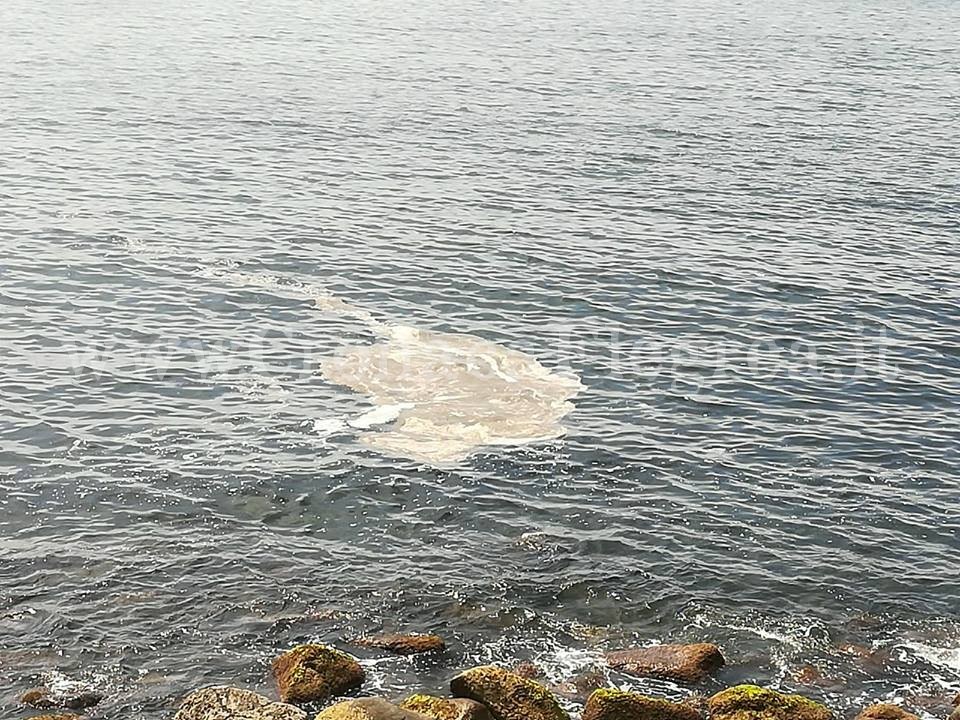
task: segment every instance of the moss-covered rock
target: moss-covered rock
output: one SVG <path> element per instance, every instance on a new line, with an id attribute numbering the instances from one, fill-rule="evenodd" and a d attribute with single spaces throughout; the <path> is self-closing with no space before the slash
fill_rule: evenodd
<path id="1" fill-rule="evenodd" d="M 648 697 L 640 694 L 613 689 L 601 689 L 594 692 L 589 698 L 582 714 L 582 720 L 700 720 L 700 714 L 690 706 Z"/>
<path id="2" fill-rule="evenodd" d="M 355 658 L 331 647 L 317 644 L 304 644 L 296 647 L 273 660 L 272 670 L 282 701 L 288 703 L 300 703 L 321 701 L 360 687 L 365 679 L 365 673 Z"/>
<path id="3" fill-rule="evenodd" d="M 316 716 L 315 720 L 429 720 L 428 717 L 419 713 L 399 707 L 381 698 L 362 698 L 338 703 L 326 709 Z"/>
<path id="4" fill-rule="evenodd" d="M 352 644 L 363 647 L 382 649 L 400 655 L 412 655 L 430 652 L 437 652 L 445 649 L 445 642 L 440 636 L 428 634 L 388 634 L 384 635 L 360 637 L 352 641 Z"/>
<path id="5" fill-rule="evenodd" d="M 856 720 L 920 720 L 917 716 L 896 705 L 888 703 L 877 703 L 865 709 L 858 715 Z"/>
<path id="6" fill-rule="evenodd" d="M 423 694 L 419 694 L 408 697 L 401 703 L 399 707 L 421 713 L 432 720 L 492 720 L 489 710 L 484 706 L 472 700 L 460 698 L 453 699 L 447 698 L 441 698 Z"/>
<path id="7" fill-rule="evenodd" d="M 306 720 L 307 713 L 291 705 L 275 702 L 266 697 L 252 691 L 236 688 L 219 686 L 201 689 L 189 694 L 182 702 L 173 720 Z"/>
<path id="8" fill-rule="evenodd" d="M 708 709 L 711 720 L 830 720 L 833 716 L 830 710 L 821 704 L 798 695 L 789 695 L 752 685 L 740 685 L 720 692 L 711 697 L 708 702 Z"/>
<path id="9" fill-rule="evenodd" d="M 473 700 L 486 706 L 495 720 L 569 720 L 569 716 L 561 707 L 552 693 L 540 684 L 524 678 L 516 674 L 495 666 L 482 666 L 465 671 L 451 681 L 451 691 L 454 696 Z"/>
<path id="10" fill-rule="evenodd" d="M 661 645 L 623 650 L 607 653 L 606 658 L 608 665 L 613 669 L 636 676 L 658 678 L 684 682 L 699 682 L 724 665 L 725 660 L 718 646 L 710 643 L 697 643 L 693 644 L 681 644 Z"/>

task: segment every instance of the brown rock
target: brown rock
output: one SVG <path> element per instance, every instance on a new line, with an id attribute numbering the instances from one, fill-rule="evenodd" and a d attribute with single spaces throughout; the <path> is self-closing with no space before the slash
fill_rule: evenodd
<path id="1" fill-rule="evenodd" d="M 363 647 L 382 649 L 401 655 L 412 655 L 430 652 L 437 652 L 445 649 L 445 641 L 437 635 L 419 634 L 388 634 L 384 635 L 363 637 L 353 640 L 352 644 Z"/>
<path id="2" fill-rule="evenodd" d="M 360 687 L 365 679 L 365 673 L 355 658 L 331 647 L 317 644 L 304 644 L 296 647 L 273 660 L 272 671 L 283 703 L 319 702 Z"/>
<path id="3" fill-rule="evenodd" d="M 955 708 L 948 718 L 948 720 L 960 720 L 960 707 Z"/>
<path id="4" fill-rule="evenodd" d="M 38 688 L 27 691 L 20 698 L 20 703 L 29 707 L 37 709 L 50 709 L 57 706 L 50 698 L 47 690 Z"/>
<path id="5" fill-rule="evenodd" d="M 451 681 L 451 691 L 454 696 L 473 700 L 486 706 L 495 720 L 569 720 L 569 715 L 561 708 L 556 699 L 544 686 L 503 669 L 495 666 L 482 666 L 465 671 Z"/>
<path id="6" fill-rule="evenodd" d="M 793 680 L 801 684 L 810 685 L 820 684 L 825 678 L 819 669 L 812 665 L 806 664 L 796 669 L 792 674 Z"/>
<path id="7" fill-rule="evenodd" d="M 103 695 L 94 691 L 72 690 L 56 693 L 44 688 L 35 688 L 23 694 L 20 699 L 21 703 L 32 708 L 46 710 L 46 709 L 61 708 L 73 710 L 83 710 L 94 706 L 102 701 Z"/>
<path id="8" fill-rule="evenodd" d="M 789 695 L 751 685 L 740 685 L 717 693 L 708 700 L 708 708 L 710 720 L 832 720 L 833 715 L 829 709 L 818 703 L 798 695 Z"/>
<path id="9" fill-rule="evenodd" d="M 606 677 L 602 674 L 598 672 L 588 672 L 575 677 L 572 681 L 566 682 L 559 685 L 552 685 L 548 687 L 556 694 L 562 697 L 579 702 L 583 702 L 592 694 L 597 690 L 605 687 L 607 683 Z"/>
<path id="10" fill-rule="evenodd" d="M 418 694 L 409 697 L 400 704 L 401 708 L 420 713 L 431 720 L 492 720 L 489 710 L 479 703 L 468 699 L 456 699 L 440 698 L 422 694 Z"/>
<path id="11" fill-rule="evenodd" d="M 700 715 L 698 711 L 687 705 L 651 698 L 640 694 L 613 689 L 602 689 L 594 692 L 589 698 L 582 714 L 582 720 L 700 720 Z"/>
<path id="12" fill-rule="evenodd" d="M 878 703 L 865 709 L 857 716 L 856 720 L 920 720 L 917 716 L 908 712 L 896 705 L 888 703 Z"/>
<path id="13" fill-rule="evenodd" d="M 306 720 L 307 713 L 291 705 L 274 702 L 268 698 L 252 691 L 236 688 L 219 686 L 197 690 L 189 695 L 182 702 L 173 720 Z"/>
<path id="14" fill-rule="evenodd" d="M 860 661 L 860 663 L 869 668 L 881 668 L 890 658 L 890 653 L 888 649 L 880 649 L 874 650 L 865 646 L 853 643 L 842 643 L 836 646 L 839 651 Z"/>
<path id="15" fill-rule="evenodd" d="M 526 679 L 533 680 L 539 679 L 545 677 L 545 671 L 533 662 L 522 662 L 516 666 L 513 670 L 514 673 Z"/>
<path id="16" fill-rule="evenodd" d="M 426 716 L 416 712 L 401 708 L 381 698 L 362 698 L 338 703 L 324 710 L 314 720 L 429 720 Z"/>
<path id="17" fill-rule="evenodd" d="M 660 645 L 619 651 L 607 653 L 606 658 L 610 668 L 639 677 L 649 677 L 686 682 L 697 682 L 702 680 L 725 664 L 724 657 L 716 645 L 707 643 L 688 644 Z"/>

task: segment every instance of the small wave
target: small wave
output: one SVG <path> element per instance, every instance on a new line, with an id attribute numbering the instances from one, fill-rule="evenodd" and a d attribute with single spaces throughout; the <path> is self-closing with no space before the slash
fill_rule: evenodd
<path id="1" fill-rule="evenodd" d="M 929 663 L 951 671 L 960 677 L 960 648 L 949 648 L 937 647 L 917 642 L 909 642 L 901 642 L 899 646 L 905 648 L 913 654 Z"/>

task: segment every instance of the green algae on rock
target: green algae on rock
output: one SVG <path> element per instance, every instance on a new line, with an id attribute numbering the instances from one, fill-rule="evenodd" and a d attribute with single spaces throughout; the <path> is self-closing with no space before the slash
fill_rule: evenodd
<path id="1" fill-rule="evenodd" d="M 790 695 L 752 685 L 739 685 L 720 692 L 711 697 L 708 702 L 710 720 L 832 720 L 833 713 L 823 705 L 799 695 Z"/>
<path id="2" fill-rule="evenodd" d="M 486 706 L 495 720 L 569 720 L 569 715 L 562 709 L 554 695 L 542 685 L 496 666 L 482 666 L 465 671 L 453 679 L 450 686 L 453 696 L 474 700 Z"/>
<path id="3" fill-rule="evenodd" d="M 216 686 L 198 690 L 188 695 L 182 702 L 173 720 L 307 720 L 307 713 L 291 705 L 275 702 L 266 697 L 251 691 L 234 687 Z"/>
<path id="4" fill-rule="evenodd" d="M 607 663 L 611 668 L 634 676 L 658 678 L 691 683 L 701 681 L 724 665 L 725 660 L 718 646 L 710 643 L 658 645 L 610 652 L 606 654 Z"/>
<path id="5" fill-rule="evenodd" d="M 700 713 L 690 706 L 650 697 L 636 693 L 613 689 L 598 689 L 590 696 L 582 714 L 582 720 L 700 720 Z"/>
<path id="6" fill-rule="evenodd" d="M 338 703 L 324 710 L 316 716 L 315 720 L 429 720 L 429 717 L 413 711 L 399 707 L 381 698 L 363 698 Z"/>
<path id="7" fill-rule="evenodd" d="M 332 647 L 316 644 L 304 644 L 296 647 L 273 660 L 272 670 L 282 701 L 290 703 L 318 702 L 360 687 L 365 679 L 365 673 L 355 658 Z"/>
<path id="8" fill-rule="evenodd" d="M 417 694 L 409 697 L 400 703 L 400 707 L 423 714 L 432 720 L 492 720 L 489 710 L 483 705 L 470 699 L 458 698 L 454 699 L 437 697 L 424 694 Z"/>
<path id="9" fill-rule="evenodd" d="M 438 652 L 445 649 L 445 642 L 440 636 L 429 634 L 387 634 L 383 635 L 359 637 L 350 643 L 362 647 L 382 649 L 401 655 L 412 655 L 430 652 Z"/>

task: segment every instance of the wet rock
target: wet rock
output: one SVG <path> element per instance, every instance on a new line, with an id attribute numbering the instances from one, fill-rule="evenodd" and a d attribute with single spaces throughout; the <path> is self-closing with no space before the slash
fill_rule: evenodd
<path id="1" fill-rule="evenodd" d="M 740 685 L 717 693 L 708 700 L 708 709 L 711 720 L 831 720 L 833 716 L 830 710 L 818 703 L 798 695 L 787 695 L 771 690 L 750 685 Z"/>
<path id="2" fill-rule="evenodd" d="M 103 698 L 103 694 L 90 690 L 86 690 L 78 683 L 70 683 L 63 687 L 53 690 L 46 688 L 35 688 L 26 692 L 20 696 L 21 704 L 40 710 L 51 710 L 55 708 L 69 710 L 85 710 L 98 704 Z"/>
<path id="3" fill-rule="evenodd" d="M 658 678 L 683 682 L 697 682 L 702 680 L 725 664 L 724 658 L 718 646 L 708 643 L 660 645 L 643 648 L 630 649 L 606 653 L 607 664 L 614 669 L 634 676 Z"/>
<path id="4" fill-rule="evenodd" d="M 603 688 L 607 685 L 607 680 L 605 676 L 598 672 L 588 672 L 577 676 L 573 680 L 557 685 L 552 685 L 548 686 L 551 691 L 562 697 L 579 702 L 583 702 L 597 690 Z"/>
<path id="5" fill-rule="evenodd" d="M 451 681 L 451 691 L 454 696 L 473 700 L 486 706 L 495 720 L 569 720 L 568 714 L 561 708 L 556 699 L 544 686 L 501 668 L 493 666 L 482 666 L 465 671 Z"/>
<path id="6" fill-rule="evenodd" d="M 296 647 L 273 660 L 272 670 L 282 701 L 295 703 L 318 702 L 360 687 L 365 679 L 365 673 L 355 658 L 331 647 L 317 644 L 304 644 Z"/>
<path id="7" fill-rule="evenodd" d="M 813 665 L 807 664 L 793 670 L 792 677 L 795 682 L 806 685 L 815 685 L 821 683 L 824 679 L 822 672 Z"/>
<path id="8" fill-rule="evenodd" d="M 533 662 L 522 662 L 515 667 L 512 672 L 526 679 L 533 680 L 544 678 L 545 674 L 544 670 Z"/>
<path id="9" fill-rule="evenodd" d="M 879 649 L 875 650 L 855 643 L 842 643 L 836 646 L 840 652 L 856 659 L 865 667 L 869 669 L 878 669 L 884 666 L 890 659 L 890 653 L 888 649 Z"/>
<path id="10" fill-rule="evenodd" d="M 307 713 L 291 705 L 275 702 L 266 697 L 252 691 L 236 688 L 220 686 L 201 689 L 189 694 L 182 702 L 173 720 L 306 720 Z"/>
<path id="11" fill-rule="evenodd" d="M 54 692 L 45 688 L 37 688 L 26 692 L 19 698 L 22 704 L 32 708 L 44 710 L 57 708 L 75 710 L 83 710 L 99 704 L 103 698 L 102 694 L 92 691 L 78 690 L 74 691 Z"/>
<path id="12" fill-rule="evenodd" d="M 401 708 L 417 712 L 433 720 L 492 720 L 489 710 L 481 704 L 469 699 L 456 699 L 440 698 L 422 694 L 410 696 L 400 704 Z"/>
<path id="13" fill-rule="evenodd" d="M 641 694 L 614 689 L 601 689 L 594 692 L 589 698 L 582 714 L 582 720 L 700 720 L 700 713 L 690 706 L 648 697 Z"/>
<path id="14" fill-rule="evenodd" d="M 857 716 L 856 720 L 920 720 L 917 716 L 908 712 L 896 705 L 888 703 L 878 703 L 865 709 Z"/>
<path id="15" fill-rule="evenodd" d="M 49 697 L 49 691 L 42 689 L 32 689 L 23 694 L 20 698 L 20 703 L 29 707 L 37 709 L 50 709 L 57 706 Z"/>
<path id="16" fill-rule="evenodd" d="M 423 634 L 387 634 L 385 635 L 361 637 L 354 640 L 350 643 L 362 647 L 382 649 L 401 655 L 412 655 L 430 652 L 437 652 L 445 649 L 445 641 L 437 635 Z"/>
<path id="17" fill-rule="evenodd" d="M 427 716 L 397 706 L 381 698 L 364 698 L 338 703 L 324 710 L 314 720 L 428 720 Z"/>

